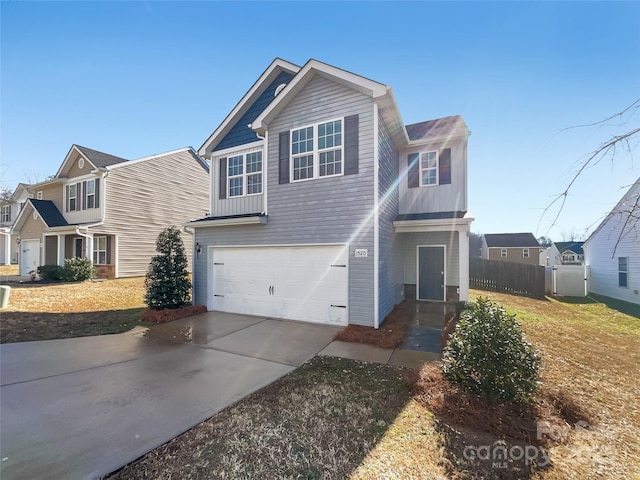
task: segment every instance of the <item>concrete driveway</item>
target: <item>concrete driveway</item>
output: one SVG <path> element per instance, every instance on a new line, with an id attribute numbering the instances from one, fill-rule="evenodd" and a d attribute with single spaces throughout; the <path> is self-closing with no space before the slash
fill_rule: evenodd
<path id="1" fill-rule="evenodd" d="M 97 478 L 119 468 L 183 432 L 242 398 L 283 376 L 322 350 L 330 343 L 339 328 L 226 314 L 215 312 L 155 327 L 145 334 L 141 331 L 115 335 L 0 345 L 0 478 L 5 479 L 74 478 Z"/>

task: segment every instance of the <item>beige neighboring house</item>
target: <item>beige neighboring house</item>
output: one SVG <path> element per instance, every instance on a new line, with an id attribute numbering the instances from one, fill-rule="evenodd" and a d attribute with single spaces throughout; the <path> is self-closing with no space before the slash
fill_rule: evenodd
<path id="1" fill-rule="evenodd" d="M 13 192 L 10 198 L 0 201 L 0 265 L 18 264 L 19 253 L 17 235 L 11 233 L 11 229 L 30 194 L 27 189 L 29 185 L 20 183 Z"/>
<path id="2" fill-rule="evenodd" d="M 534 265 L 539 265 L 541 261 L 541 250 L 544 250 L 532 233 L 503 233 L 499 234 L 485 234 L 483 238 L 482 253 L 482 258 L 486 259 Z"/>
<path id="3" fill-rule="evenodd" d="M 207 214 L 209 207 L 209 181 L 208 166 L 191 147 L 130 161 L 74 144 L 53 179 L 27 187 L 32 196 L 25 203 L 12 228 L 12 233 L 18 235 L 20 243 L 20 275 L 27 275 L 41 265 L 64 265 L 64 259 L 79 257 L 90 258 L 97 269 L 99 278 L 131 277 L 144 275 L 155 252 L 155 244 L 158 234 L 165 228 L 172 225 L 180 226 L 189 219 Z M 191 268 L 192 239 L 190 235 L 182 234 Z"/>

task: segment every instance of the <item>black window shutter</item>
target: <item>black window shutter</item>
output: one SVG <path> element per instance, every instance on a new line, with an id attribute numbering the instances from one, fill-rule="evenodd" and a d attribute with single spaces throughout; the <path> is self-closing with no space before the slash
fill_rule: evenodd
<path id="1" fill-rule="evenodd" d="M 111 265 L 111 236 L 107 236 L 106 239 L 106 263 L 107 265 Z"/>
<path id="2" fill-rule="evenodd" d="M 345 126 L 344 130 L 345 134 L 345 164 L 344 173 L 345 175 L 356 174 L 359 172 L 359 115 L 353 115 L 345 117 Z"/>
<path id="3" fill-rule="evenodd" d="M 290 182 L 290 131 L 280 132 L 279 137 L 279 184 L 286 184 Z"/>
<path id="4" fill-rule="evenodd" d="M 419 187 L 419 180 L 420 176 L 419 167 L 419 153 L 413 153 L 408 155 L 408 173 L 407 177 L 408 183 L 408 188 L 415 188 Z"/>
<path id="5" fill-rule="evenodd" d="M 84 193 L 82 196 L 82 210 L 86 210 L 87 207 L 86 202 L 86 186 L 87 182 L 83 180 L 82 184 L 82 188 Z"/>
<path id="6" fill-rule="evenodd" d="M 70 186 L 68 185 L 65 187 L 66 193 L 65 211 L 68 212 L 69 210 L 69 206 L 70 202 L 69 198 L 70 192 Z"/>
<path id="7" fill-rule="evenodd" d="M 94 196 L 94 207 L 99 209 L 100 205 L 100 179 L 96 177 L 95 181 Z"/>
<path id="8" fill-rule="evenodd" d="M 219 199 L 226 199 L 227 187 L 227 158 L 220 158 L 219 171 Z"/>
<path id="9" fill-rule="evenodd" d="M 441 151 L 439 155 L 439 184 L 443 185 L 446 184 L 451 184 L 451 148 L 446 148 Z"/>

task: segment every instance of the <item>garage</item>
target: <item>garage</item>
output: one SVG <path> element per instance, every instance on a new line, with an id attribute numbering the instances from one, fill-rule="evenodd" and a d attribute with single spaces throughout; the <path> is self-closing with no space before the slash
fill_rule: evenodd
<path id="1" fill-rule="evenodd" d="M 301 246 L 235 247 L 215 247 L 210 250 L 212 266 L 212 292 L 210 309 L 219 311 L 327 324 L 344 325 L 348 324 L 348 247 L 343 245 Z"/>

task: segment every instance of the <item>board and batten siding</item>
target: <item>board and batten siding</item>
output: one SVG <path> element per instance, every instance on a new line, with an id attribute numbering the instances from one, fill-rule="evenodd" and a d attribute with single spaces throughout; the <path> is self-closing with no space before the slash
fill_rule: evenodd
<path id="1" fill-rule="evenodd" d="M 400 214 L 461 211 L 467 211 L 467 142 L 463 139 L 434 143 L 402 151 L 400 155 L 400 169 L 403 173 L 399 183 L 400 195 Z M 451 148 L 451 184 L 412 188 L 408 188 L 408 153 L 423 152 L 436 150 L 439 152 L 445 148 Z"/>
<path id="2" fill-rule="evenodd" d="M 379 238 L 379 269 L 378 273 L 379 281 L 378 289 L 379 317 L 381 323 L 393 309 L 395 305 L 402 301 L 402 242 L 399 234 L 395 233 L 393 222 L 398 215 L 399 207 L 399 194 L 397 186 L 398 170 L 398 153 L 392 142 L 391 136 L 383 120 L 380 116 L 378 120 L 379 204 L 378 230 Z"/>
<path id="3" fill-rule="evenodd" d="M 589 270 L 589 291 L 598 294 L 636 304 L 640 304 L 640 234 L 637 228 L 626 227 L 625 234 L 620 236 L 628 215 L 614 212 L 621 208 L 628 210 L 637 200 L 640 193 L 640 182 L 638 182 L 626 193 L 624 202 L 626 206 L 622 207 L 618 205 L 599 228 L 587 241 L 584 245 L 585 262 Z M 628 257 L 627 287 L 619 287 L 618 267 L 619 257 Z"/>
<path id="4" fill-rule="evenodd" d="M 460 264 L 459 257 L 459 236 L 458 232 L 450 231 L 452 232 L 437 232 L 403 233 L 403 258 L 404 284 L 415 285 L 417 276 L 417 246 L 446 245 L 446 258 L 445 262 L 446 274 L 446 286 L 459 287 L 459 275 Z"/>
<path id="5" fill-rule="evenodd" d="M 205 216 L 209 207 L 209 177 L 208 173 L 190 151 L 183 150 L 145 160 L 126 164 L 110 169 L 104 180 L 104 192 L 105 217 L 103 225 L 91 229 L 94 236 L 107 235 L 117 235 L 118 277 L 142 276 L 146 273 L 151 259 L 156 253 L 155 245 L 158 234 L 167 227 L 174 225 L 180 228 L 185 223 Z M 192 236 L 183 232 L 182 236 L 191 269 Z"/>
<path id="6" fill-rule="evenodd" d="M 320 76 L 315 76 L 270 124 L 268 134 L 267 158 L 268 200 L 268 224 L 196 229 L 196 240 L 202 245 L 301 245 L 325 243 L 349 244 L 349 323 L 372 326 L 374 321 L 374 254 L 373 202 L 374 148 L 373 102 L 370 97 Z M 355 114 L 359 114 L 359 173 L 284 184 L 279 184 L 279 133 L 326 120 L 331 120 Z M 207 293 L 207 252 L 204 248 L 203 253 L 197 256 L 195 262 L 195 302 L 206 305 Z M 369 253 L 367 258 L 354 258 L 354 248 L 366 248 Z"/>
<path id="7" fill-rule="evenodd" d="M 264 210 L 264 194 L 247 195 L 228 198 L 228 182 L 227 185 L 227 198 L 220 199 L 220 158 L 228 158 L 235 155 L 243 155 L 252 151 L 263 150 L 263 193 L 265 180 L 264 167 L 264 146 L 255 146 L 247 148 L 239 147 L 231 153 L 217 156 L 215 156 L 212 162 L 211 175 L 211 209 L 210 216 L 214 217 L 221 216 L 256 213 L 262 213 Z M 246 181 L 244 187 L 246 194 Z"/>

